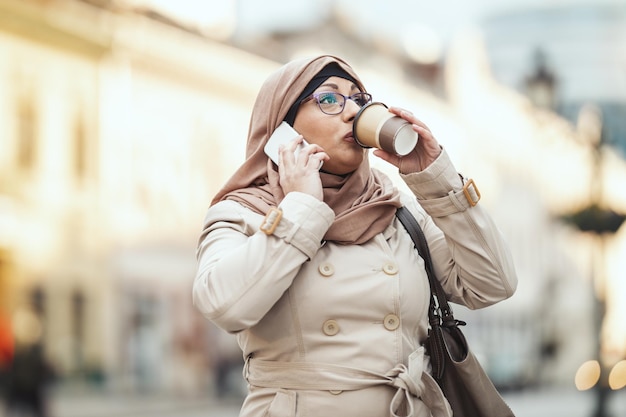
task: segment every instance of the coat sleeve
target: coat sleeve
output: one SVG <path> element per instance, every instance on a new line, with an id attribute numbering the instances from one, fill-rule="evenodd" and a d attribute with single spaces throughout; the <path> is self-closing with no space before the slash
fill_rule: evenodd
<path id="1" fill-rule="evenodd" d="M 324 235 L 334 220 L 334 212 L 324 203 L 304 193 L 289 193 L 279 205 L 283 216 L 271 236 L 259 231 L 263 217 L 232 201 L 223 201 L 212 206 L 207 212 L 197 251 L 198 267 L 192 290 L 193 303 L 202 314 L 226 331 L 235 332 L 251 327 L 260 321 L 289 287 L 303 263 L 312 257 L 320 247 Z"/>
<path id="2" fill-rule="evenodd" d="M 463 190 L 464 182 L 455 169 L 444 149 L 438 159 L 425 170 L 417 173 L 401 176 L 415 195 L 420 205 L 428 215 L 422 224 L 428 242 L 436 273 L 449 297 L 450 301 L 475 309 L 487 306 L 512 296 L 517 286 L 517 278 L 511 254 L 503 237 L 491 218 L 480 203 L 473 206 L 470 201 L 476 202 L 476 195 L 470 187 L 468 197 Z"/>

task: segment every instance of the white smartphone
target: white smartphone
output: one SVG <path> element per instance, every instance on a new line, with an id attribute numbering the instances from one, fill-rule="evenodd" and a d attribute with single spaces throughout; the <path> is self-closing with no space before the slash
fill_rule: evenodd
<path id="1" fill-rule="evenodd" d="M 272 134 L 268 140 L 264 148 L 265 153 L 271 158 L 274 163 L 278 165 L 279 158 L 278 155 L 278 149 L 281 144 L 287 144 L 298 136 L 300 134 L 292 128 L 288 123 L 283 121 Z M 302 150 L 307 144 L 305 140 L 296 148 L 295 155 L 297 156 L 300 150 Z"/>

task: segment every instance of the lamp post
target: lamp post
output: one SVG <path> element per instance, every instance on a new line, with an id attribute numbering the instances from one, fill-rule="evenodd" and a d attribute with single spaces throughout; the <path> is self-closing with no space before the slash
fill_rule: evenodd
<path id="1" fill-rule="evenodd" d="M 590 201 L 587 206 L 571 214 L 562 216 L 563 220 L 573 225 L 580 231 L 593 234 L 599 243 L 599 247 L 593 260 L 592 277 L 592 282 L 599 285 L 600 291 L 593 291 L 594 297 L 594 324 L 597 336 L 597 342 L 595 348 L 601 371 L 600 379 L 595 386 L 596 392 L 596 403 L 593 417 L 607 417 L 606 407 L 608 396 L 610 392 L 604 358 L 601 331 L 606 309 L 606 278 L 602 269 L 599 273 L 597 266 L 604 262 L 604 248 L 606 239 L 617 232 L 626 218 L 626 216 L 603 206 L 603 187 L 601 175 L 602 163 L 602 150 L 603 142 L 601 113 L 599 109 L 591 106 L 584 106 L 579 113 L 579 132 L 588 132 L 586 140 L 591 144 L 593 155 L 593 168 L 591 180 Z"/>
<path id="2" fill-rule="evenodd" d="M 554 75 L 548 68 L 546 64 L 546 55 L 539 47 L 534 54 L 534 71 L 525 81 L 526 94 L 534 105 L 539 108 L 553 110 L 556 108 L 556 79 Z"/>

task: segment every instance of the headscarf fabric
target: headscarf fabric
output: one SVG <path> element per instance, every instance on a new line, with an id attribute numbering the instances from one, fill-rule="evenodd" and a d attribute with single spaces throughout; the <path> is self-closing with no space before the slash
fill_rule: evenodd
<path id="1" fill-rule="evenodd" d="M 264 216 L 272 207 L 277 207 L 284 197 L 279 181 L 277 167 L 264 152 L 263 148 L 270 135 L 285 118 L 292 105 L 297 102 L 311 80 L 330 64 L 335 63 L 351 77 L 361 91 L 366 91 L 362 83 L 351 67 L 342 59 L 328 55 L 291 61 L 270 75 L 261 87 L 254 105 L 250 122 L 246 151 L 246 159 L 212 200 L 211 205 L 223 200 L 233 200 Z M 335 219 L 323 239 L 341 244 L 362 244 L 384 230 L 394 218 L 396 209 L 401 205 L 399 193 L 387 176 L 371 167 L 366 156 L 358 169 L 350 174 L 340 176 L 320 171 L 325 203 L 329 205 L 335 214 Z"/>

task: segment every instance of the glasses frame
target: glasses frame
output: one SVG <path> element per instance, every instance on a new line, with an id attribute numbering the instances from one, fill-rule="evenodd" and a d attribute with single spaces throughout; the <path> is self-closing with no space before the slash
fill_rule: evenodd
<path id="1" fill-rule="evenodd" d="M 321 92 L 314 93 L 309 96 L 301 101 L 301 105 L 310 100 L 315 100 L 317 104 L 319 109 L 325 114 L 330 115 L 334 115 L 341 114 L 345 108 L 345 105 L 348 99 L 352 100 L 354 102 L 361 108 L 368 104 L 372 102 L 372 95 L 368 93 L 364 92 L 359 92 L 349 96 L 346 96 L 340 93 L 333 91 L 323 91 Z M 334 113 L 330 113 L 324 110 L 319 100 L 319 96 L 325 94 L 334 94 L 343 98 L 343 102 L 341 103 L 341 107 L 339 111 Z M 366 103 L 362 105 L 358 104 L 354 96 L 365 96 L 367 99 Z"/>

